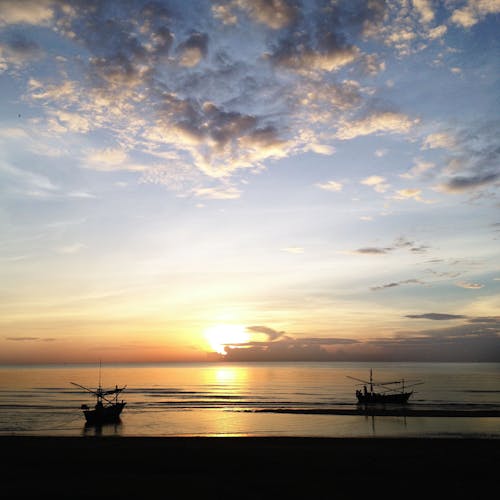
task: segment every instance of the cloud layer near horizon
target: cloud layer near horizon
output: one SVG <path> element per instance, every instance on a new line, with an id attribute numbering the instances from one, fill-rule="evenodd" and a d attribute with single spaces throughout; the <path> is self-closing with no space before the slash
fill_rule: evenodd
<path id="1" fill-rule="evenodd" d="M 278 332 L 268 327 L 247 327 L 247 331 L 261 333 L 268 337 L 264 340 L 256 340 L 226 347 L 226 354 L 220 358 L 229 361 L 382 361 L 388 360 L 442 362 L 450 361 L 463 362 L 475 362 L 479 361 L 500 362 L 500 317 L 468 317 L 465 322 L 450 327 L 402 332 L 395 335 L 391 338 L 376 338 L 368 340 L 358 340 L 346 338 L 330 337 L 313 338 L 302 335 L 290 335 L 283 332 Z M 425 313 L 418 315 L 407 315 L 408 318 L 439 321 L 464 320 L 465 316 L 441 313 Z"/>

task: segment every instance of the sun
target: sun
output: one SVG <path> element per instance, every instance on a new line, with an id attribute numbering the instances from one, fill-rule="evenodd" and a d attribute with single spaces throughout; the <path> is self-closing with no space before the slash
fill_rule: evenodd
<path id="1" fill-rule="evenodd" d="M 212 350 L 222 355 L 226 354 L 226 349 L 224 348 L 248 342 L 250 338 L 250 336 L 243 325 L 223 324 L 221 325 L 216 325 L 208 328 L 204 331 L 204 335 L 208 342 Z"/>

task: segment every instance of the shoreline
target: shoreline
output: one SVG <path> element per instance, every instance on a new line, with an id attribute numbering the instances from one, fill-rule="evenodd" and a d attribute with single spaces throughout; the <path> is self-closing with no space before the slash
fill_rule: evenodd
<path id="1" fill-rule="evenodd" d="M 405 490 L 427 494 L 438 491 L 448 495 L 476 497 L 482 491 L 487 492 L 496 485 L 500 450 L 498 440 L 475 438 L 334 438 L 288 437 L 79 437 L 0 436 L 0 446 L 6 459 L 1 490 L 11 499 L 32 495 L 62 498 L 83 498 L 104 495 L 108 498 L 144 498 L 167 495 L 173 492 L 184 497 L 230 494 L 239 498 L 314 498 L 333 497 L 340 492 L 351 498 L 372 493 L 401 493 Z"/>
<path id="2" fill-rule="evenodd" d="M 460 417 L 481 418 L 500 417 L 500 410 L 475 409 L 471 410 L 445 410 L 413 409 L 396 407 L 392 408 L 388 407 L 374 407 L 370 408 L 348 409 L 299 409 L 279 408 L 269 409 L 269 408 L 253 410 L 242 410 L 255 413 L 270 413 L 293 414 L 324 415 L 370 416 L 385 416 L 424 417 L 444 417 L 449 418 Z"/>

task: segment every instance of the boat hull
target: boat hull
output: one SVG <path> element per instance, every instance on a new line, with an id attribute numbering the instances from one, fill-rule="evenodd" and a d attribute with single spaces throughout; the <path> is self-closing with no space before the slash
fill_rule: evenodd
<path id="1" fill-rule="evenodd" d="M 107 423 L 112 423 L 120 421 L 120 415 L 122 411 L 126 404 L 125 402 L 121 402 L 112 405 L 106 406 L 97 406 L 92 410 L 88 409 L 83 411 L 87 424 L 97 425 Z"/>
<path id="2" fill-rule="evenodd" d="M 406 404 L 412 392 L 401 393 L 393 394 L 389 394 L 369 393 L 361 393 L 357 394 L 358 404 L 365 404 L 363 405 L 372 404 Z"/>

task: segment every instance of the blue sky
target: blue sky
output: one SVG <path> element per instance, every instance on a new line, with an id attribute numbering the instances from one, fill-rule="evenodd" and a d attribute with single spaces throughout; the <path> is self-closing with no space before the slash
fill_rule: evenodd
<path id="1" fill-rule="evenodd" d="M 500 0 L 329 1 L 325 0 L 131 1 L 1 0 L 0 5 L 0 182 L 1 362 L 92 361 L 104 351 L 111 361 L 205 360 L 218 341 L 226 359 L 334 359 L 499 360 L 500 290 L 499 247 L 499 26 Z"/>

